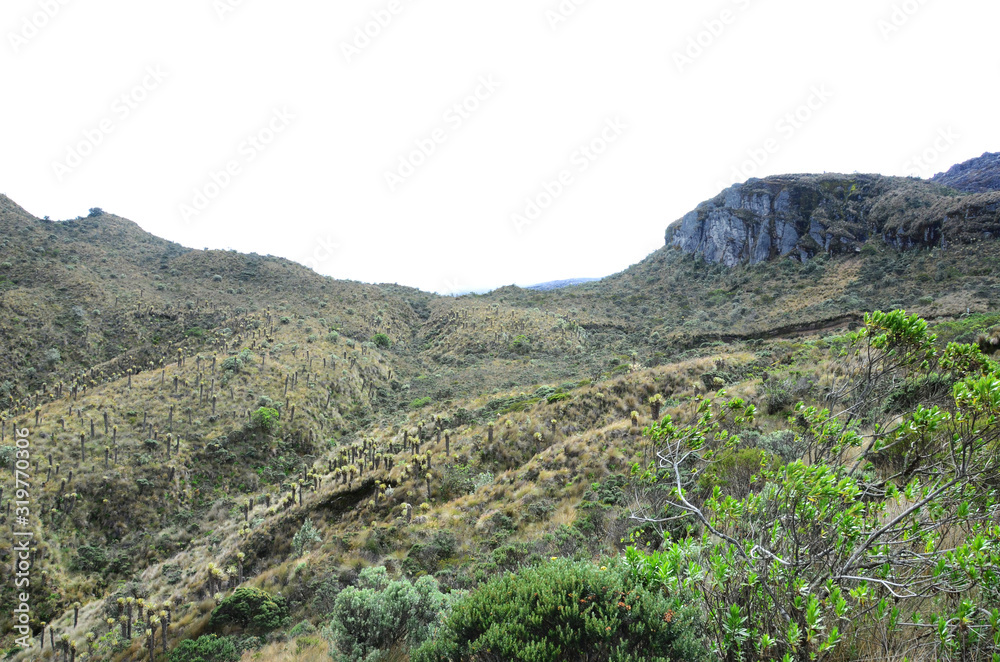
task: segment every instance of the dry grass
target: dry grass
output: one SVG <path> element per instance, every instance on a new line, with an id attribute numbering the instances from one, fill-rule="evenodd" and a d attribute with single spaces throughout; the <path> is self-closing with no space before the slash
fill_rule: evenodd
<path id="1" fill-rule="evenodd" d="M 300 637 L 292 641 L 271 643 L 256 651 L 246 651 L 239 662 L 329 662 L 330 658 L 328 642 L 318 634 Z"/>

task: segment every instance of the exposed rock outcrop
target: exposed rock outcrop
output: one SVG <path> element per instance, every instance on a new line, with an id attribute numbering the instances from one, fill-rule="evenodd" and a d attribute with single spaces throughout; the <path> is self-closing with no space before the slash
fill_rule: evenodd
<path id="1" fill-rule="evenodd" d="M 666 244 L 687 253 L 700 254 L 707 261 L 732 266 L 789 256 L 804 262 L 819 253 L 839 253 L 860 251 L 862 245 L 875 237 L 901 249 L 922 246 L 946 246 L 949 241 L 968 241 L 1000 237 L 1000 192 L 958 196 L 945 186 L 921 180 L 868 175 L 787 175 L 752 180 L 728 188 L 713 199 L 702 204 L 667 229 Z"/>
<path id="2" fill-rule="evenodd" d="M 946 172 L 937 175 L 930 180 L 967 193 L 979 193 L 991 191 L 1000 191 L 1000 153 L 992 153 L 988 152 L 979 157 L 954 166 Z"/>

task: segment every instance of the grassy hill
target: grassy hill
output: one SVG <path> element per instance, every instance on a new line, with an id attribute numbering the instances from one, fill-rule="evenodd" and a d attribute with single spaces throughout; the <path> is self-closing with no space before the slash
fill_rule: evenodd
<path id="1" fill-rule="evenodd" d="M 844 391 L 852 329 L 873 329 L 864 312 L 904 308 L 929 320 L 939 337 L 930 345 L 944 352 L 948 342 L 978 343 L 987 356 L 1000 348 L 1000 242 L 986 239 L 903 251 L 872 237 L 855 251 L 725 268 L 666 246 L 626 271 L 596 282 L 543 291 L 507 287 L 484 295 L 441 297 L 403 287 L 334 281 L 281 258 L 189 249 L 155 238 L 130 221 L 106 213 L 60 222 L 37 219 L 0 195 L 0 462 L 6 467 L 0 514 L 14 528 L 16 430 L 30 429 L 31 626 L 45 641 L 26 652 L 16 646 L 10 613 L 18 601 L 10 563 L 0 570 L 3 643 L 13 659 L 58 659 L 72 643 L 92 660 L 181 659 L 181 643 L 213 632 L 250 659 L 328 659 L 327 652 L 344 645 L 335 628 L 319 635 L 350 592 L 372 580 L 366 567 L 414 580 L 428 575 L 451 602 L 509 571 L 548 567 L 554 557 L 579 563 L 621 557 L 627 546 L 668 550 L 670 541 L 697 540 L 709 530 L 691 517 L 661 524 L 634 518 L 651 494 L 630 470 L 663 463 L 664 416 L 693 425 L 706 397 L 755 405 L 753 420 L 725 424 L 746 446 L 728 449 L 716 428 L 707 436 L 721 444 L 685 483 L 700 508 L 717 489 L 734 499 L 752 498 L 761 471 L 802 457 L 813 432 L 794 404 L 854 407 Z M 897 404 L 855 421 L 866 440 L 920 403 L 949 406 L 943 394 L 973 369 L 942 366 L 893 374 L 891 389 L 879 393 Z M 281 598 L 282 624 L 267 628 L 211 616 L 252 587 Z M 875 461 L 870 478 L 883 497 L 892 472 Z M 401 661 L 409 655 L 398 639 L 389 642 Z M 885 213 L 904 224 L 907 206 Z M 870 438 L 857 456 L 876 453 Z M 0 548 L 11 559 L 13 541 L 5 540 Z"/>

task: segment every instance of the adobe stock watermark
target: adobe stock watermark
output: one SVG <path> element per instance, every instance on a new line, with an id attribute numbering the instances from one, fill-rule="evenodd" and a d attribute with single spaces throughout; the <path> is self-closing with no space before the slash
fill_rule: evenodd
<path id="1" fill-rule="evenodd" d="M 619 141 L 629 126 L 618 116 L 606 120 L 596 136 L 581 145 L 570 154 L 568 167 L 562 169 L 551 179 L 543 180 L 538 191 L 525 198 L 523 208 L 511 214 L 510 218 L 516 232 L 520 234 L 540 219 L 577 181 L 577 177 L 586 172 L 607 153 L 612 145 Z"/>
<path id="2" fill-rule="evenodd" d="M 350 38 L 341 41 L 340 46 L 341 51 L 347 63 L 350 64 L 375 42 L 381 37 L 385 30 L 389 28 L 412 0 L 389 0 L 385 6 L 370 13 L 370 18 L 360 25 L 356 26 Z"/>
<path id="3" fill-rule="evenodd" d="M 392 194 L 416 173 L 434 154 L 482 108 L 485 103 L 494 96 L 502 84 L 491 75 L 484 75 L 479 77 L 476 87 L 467 95 L 450 106 L 442 115 L 443 126 L 435 127 L 424 136 L 414 140 L 414 148 L 398 156 L 397 164 L 394 169 L 384 171 L 384 178 Z"/>
<path id="4" fill-rule="evenodd" d="M 213 0 L 212 7 L 220 21 L 224 21 L 229 15 L 233 13 L 246 4 L 246 0 Z"/>
<path id="5" fill-rule="evenodd" d="M 18 54 L 22 48 L 41 33 L 60 13 L 63 7 L 69 4 L 70 0 L 37 0 L 39 9 L 22 17 L 18 29 L 8 32 L 8 39 L 14 53 Z"/>
<path id="6" fill-rule="evenodd" d="M 811 87 L 805 100 L 781 116 L 774 125 L 772 135 L 757 145 L 746 149 L 746 159 L 733 167 L 729 175 L 729 182 L 717 181 L 717 189 L 723 190 L 734 184 L 744 182 L 757 174 L 781 149 L 795 138 L 799 133 L 830 101 L 835 95 L 825 83 Z"/>
<path id="7" fill-rule="evenodd" d="M 683 74 L 687 68 L 695 64 L 708 50 L 712 48 L 751 6 L 751 0 L 730 0 L 730 4 L 736 8 L 726 7 L 710 18 L 703 20 L 700 28 L 689 36 L 684 47 L 672 51 L 672 55 L 674 63 L 679 73 Z"/>
<path id="8" fill-rule="evenodd" d="M 238 145 L 235 155 L 226 161 L 220 169 L 209 172 L 203 183 L 195 187 L 189 200 L 179 204 L 178 210 L 184 223 L 190 223 L 208 209 L 212 203 L 244 172 L 246 168 L 271 146 L 278 137 L 288 129 L 297 117 L 285 107 L 273 109 L 271 116 L 258 130 L 248 136 Z"/>
<path id="9" fill-rule="evenodd" d="M 877 22 L 877 26 L 882 36 L 884 41 L 888 41 L 905 27 L 928 2 L 930 0 L 905 0 L 902 2 L 893 4 L 887 17 L 880 18 Z"/>
<path id="10" fill-rule="evenodd" d="M 67 146 L 63 159 L 52 161 L 52 169 L 58 183 L 62 183 L 66 177 L 74 173 L 119 127 L 126 120 L 147 101 L 151 94 L 161 86 L 169 75 L 160 65 L 151 65 L 146 67 L 140 80 L 112 101 L 107 115 L 89 127 L 81 131 L 82 138 Z"/>
<path id="11" fill-rule="evenodd" d="M 545 18 L 549 25 L 551 31 L 555 32 L 564 24 L 574 17 L 579 8 L 586 4 L 589 0 L 560 0 L 559 2 L 545 11 Z"/>
<path id="12" fill-rule="evenodd" d="M 948 151 L 952 148 L 961 137 L 952 127 L 948 126 L 938 130 L 934 139 L 927 147 L 904 162 L 902 166 L 905 176 L 928 178 L 935 173 L 936 169 L 934 165 Z"/>
<path id="13" fill-rule="evenodd" d="M 15 438 L 14 489 L 10 503 L 14 505 L 14 519 L 11 526 L 13 565 L 14 570 L 12 600 L 15 605 L 12 611 L 12 626 L 19 636 L 15 640 L 15 644 L 23 648 L 30 648 L 32 639 L 30 623 L 32 610 L 30 591 L 33 562 L 33 550 L 31 545 L 34 535 L 32 524 L 33 519 L 31 486 L 32 478 L 30 474 L 31 444 L 30 429 L 14 429 Z"/>
<path id="14" fill-rule="evenodd" d="M 324 236 L 318 236 L 314 238 L 312 252 L 301 259 L 301 263 L 307 267 L 318 273 L 321 267 L 331 260 L 331 259 L 341 251 L 341 245 L 337 239 L 328 234 Z"/>

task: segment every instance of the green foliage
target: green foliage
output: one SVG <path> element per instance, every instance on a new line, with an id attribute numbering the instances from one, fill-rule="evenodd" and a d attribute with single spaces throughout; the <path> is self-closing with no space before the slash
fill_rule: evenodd
<path id="1" fill-rule="evenodd" d="M 288 638 L 295 638 L 307 634 L 313 633 L 317 630 L 315 626 L 313 626 L 311 622 L 307 620 L 303 620 L 290 629 L 288 633 Z"/>
<path id="2" fill-rule="evenodd" d="M 659 461 L 632 471 L 649 504 L 635 515 L 644 522 L 669 522 L 664 513 L 684 512 L 705 531 L 702 540 L 678 540 L 646 560 L 630 549 L 627 559 L 643 581 L 668 592 L 693 591 L 705 602 L 714 653 L 722 660 L 810 659 L 849 654 L 851 647 L 876 646 L 882 651 L 905 650 L 939 660 L 987 659 L 1000 653 L 1000 640 L 993 640 L 1000 613 L 985 606 L 997 592 L 997 564 L 1000 560 L 1000 504 L 996 490 L 1000 481 L 1000 376 L 972 348 L 952 346 L 941 353 L 923 320 L 897 311 L 867 315 L 865 328 L 851 336 L 853 347 L 840 356 L 842 378 L 829 397 L 836 410 L 798 404 L 791 419 L 801 460 L 782 465 L 766 461 L 759 450 L 741 448 L 739 438 L 752 439 L 739 429 L 754 422 L 744 402 L 701 400 L 694 418 L 683 425 L 667 418 L 645 430 Z M 751 485 L 734 491 L 731 481 L 719 480 L 739 469 L 741 477 L 755 468 Z M 961 375 L 945 398 L 939 367 Z M 698 474 L 703 493 L 694 494 L 684 479 Z M 921 638 L 931 624 L 937 638 Z"/>
<path id="3" fill-rule="evenodd" d="M 0 448 L 0 467 L 8 469 L 13 469 L 16 458 L 17 450 L 13 445 L 2 445 Z"/>
<path id="4" fill-rule="evenodd" d="M 439 591 L 437 581 L 427 575 L 411 583 L 405 579 L 391 580 L 384 567 L 367 568 L 360 573 L 357 587 L 347 587 L 337 596 L 329 625 L 323 633 L 335 644 L 334 659 L 340 662 L 379 662 L 387 659 L 387 651 L 400 644 L 418 646 L 430 635 L 431 628 L 447 605 L 447 598 Z"/>
<path id="5" fill-rule="evenodd" d="M 418 649 L 412 656 L 412 662 L 492 660 L 521 660 L 535 662 L 558 662 L 579 658 L 581 650 L 587 652 L 587 659 L 596 662 L 654 661 L 683 660 L 694 662 L 708 659 L 700 638 L 702 626 L 700 612 L 680 599 L 668 597 L 633 580 L 627 567 L 614 559 L 604 568 L 588 562 L 557 560 L 537 567 L 493 578 L 456 603 L 436 636 Z"/>
<path id="6" fill-rule="evenodd" d="M 378 347 L 385 349 L 391 348 L 392 342 L 388 335 L 382 333 L 378 333 L 371 337 L 371 341 Z"/>
<path id="7" fill-rule="evenodd" d="M 169 662 L 237 662 L 240 658 L 240 654 L 230 637 L 219 637 L 210 633 L 195 640 L 184 640 L 169 653 Z"/>
<path id="8" fill-rule="evenodd" d="M 251 429 L 266 433 L 273 433 L 277 428 L 279 424 L 279 414 L 277 410 L 269 407 L 260 407 L 251 414 Z"/>
<path id="9" fill-rule="evenodd" d="M 102 548 L 96 546 L 82 545 L 77 549 L 77 557 L 74 564 L 76 568 L 84 572 L 101 572 L 108 564 L 109 560 L 106 551 Z"/>
<path id="10" fill-rule="evenodd" d="M 300 556 L 304 550 L 312 545 L 322 542 L 321 536 L 311 521 L 307 519 L 293 537 L 292 544 L 295 556 Z"/>
<path id="11" fill-rule="evenodd" d="M 805 451 L 804 445 L 791 430 L 777 430 L 766 434 L 754 431 L 746 431 L 740 435 L 741 440 L 746 447 L 759 449 L 778 458 L 781 462 L 785 463 L 800 459 Z"/>
<path id="12" fill-rule="evenodd" d="M 213 610 L 209 624 L 214 630 L 231 625 L 240 627 L 250 632 L 267 632 L 284 626 L 289 618 L 289 609 L 283 596 L 271 594 L 258 588 L 248 587 L 236 588 L 232 595 L 226 598 Z"/>
<path id="13" fill-rule="evenodd" d="M 244 371 L 250 366 L 253 361 L 253 353 L 248 349 L 244 349 L 236 355 L 228 357 L 222 361 L 221 366 L 222 372 L 235 373 L 239 373 Z"/>
<path id="14" fill-rule="evenodd" d="M 429 397 L 424 397 L 418 398 L 410 402 L 409 407 L 414 410 L 420 409 L 430 405 L 433 401 L 433 399 Z"/>
<path id="15" fill-rule="evenodd" d="M 529 353 L 531 349 L 531 345 L 530 340 L 526 334 L 517 334 L 509 345 L 509 349 L 516 354 L 521 355 L 525 355 Z"/>

